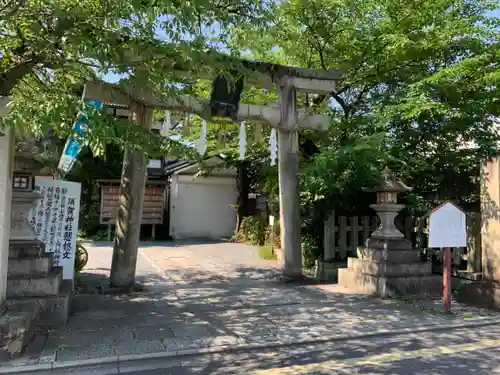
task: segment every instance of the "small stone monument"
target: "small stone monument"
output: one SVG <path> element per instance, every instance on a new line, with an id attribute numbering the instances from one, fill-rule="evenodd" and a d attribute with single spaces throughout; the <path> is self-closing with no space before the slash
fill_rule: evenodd
<path id="1" fill-rule="evenodd" d="M 36 235 L 32 226 L 29 220 L 29 216 L 31 209 L 35 207 L 37 202 L 42 197 L 38 193 L 34 191 L 34 174 L 38 172 L 41 168 L 41 164 L 35 161 L 32 155 L 26 152 L 17 152 L 14 157 L 13 189 L 12 196 L 11 221 L 11 227 L 10 238 L 11 242 L 22 241 L 36 241 Z"/>
<path id="2" fill-rule="evenodd" d="M 369 206 L 376 211 L 380 219 L 380 225 L 371 235 L 366 242 L 366 246 L 357 248 L 357 258 L 348 258 L 348 268 L 338 270 L 339 285 L 364 293 L 373 294 L 380 296 L 397 295 L 418 295 L 441 294 L 441 276 L 432 274 L 432 267 L 430 263 L 422 262 L 420 258 L 420 249 L 414 249 L 411 244 L 397 228 L 394 223 L 394 219 L 405 206 L 397 203 L 397 193 L 412 191 L 403 182 L 396 180 L 390 170 L 386 169 L 383 174 L 382 182 L 379 186 L 369 189 L 362 189 L 368 192 L 375 192 L 377 196 L 377 203 Z"/>
<path id="3" fill-rule="evenodd" d="M 382 239 L 403 239 L 404 235 L 397 229 L 394 222 L 397 215 L 406 205 L 396 203 L 398 193 L 403 193 L 411 191 L 412 189 L 404 184 L 404 183 L 395 179 L 390 170 L 386 168 L 383 173 L 382 178 L 382 183 L 378 186 L 374 188 L 363 188 L 364 191 L 369 192 L 376 192 L 377 203 L 369 206 L 376 212 L 380 219 L 380 225 L 371 235 L 371 239 L 381 238 Z"/>

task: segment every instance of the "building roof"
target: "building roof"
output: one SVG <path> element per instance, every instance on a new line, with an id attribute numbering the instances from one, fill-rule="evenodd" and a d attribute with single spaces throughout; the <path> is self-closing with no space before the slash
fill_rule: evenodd
<path id="1" fill-rule="evenodd" d="M 167 175 L 174 173 L 179 170 L 183 169 L 183 168 L 197 164 L 197 162 L 195 161 L 175 160 L 166 160 L 164 167 L 164 173 Z"/>
<path id="2" fill-rule="evenodd" d="M 185 168 L 195 165 L 199 163 L 199 161 L 185 160 L 165 160 L 164 169 L 164 171 L 165 175 L 169 175 Z M 224 160 L 224 156 L 222 155 L 214 155 L 212 156 L 207 156 L 203 159 L 206 160 L 217 158 L 223 160 Z"/>
<path id="3" fill-rule="evenodd" d="M 381 183 L 377 186 L 372 188 L 363 188 L 364 191 L 369 192 L 408 192 L 412 190 L 412 188 L 407 186 L 401 181 L 395 178 L 392 172 L 389 168 L 385 168 L 385 169 L 382 173 L 382 179 Z"/>

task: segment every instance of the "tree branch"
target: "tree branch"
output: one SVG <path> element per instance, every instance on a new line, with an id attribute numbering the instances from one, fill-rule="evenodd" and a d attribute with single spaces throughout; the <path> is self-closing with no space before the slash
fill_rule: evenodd
<path id="1" fill-rule="evenodd" d="M 0 10 L 0 19 L 8 19 L 12 17 L 18 12 L 21 7 L 25 6 L 26 0 L 11 0 L 6 3 Z"/>
<path id="2" fill-rule="evenodd" d="M 346 118 L 346 120 L 349 116 L 349 107 L 343 98 L 336 92 L 331 92 L 330 94 L 337 102 L 341 107 L 344 112 L 344 118 Z"/>
<path id="3" fill-rule="evenodd" d="M 21 59 L 16 63 L 12 65 L 0 73 L 0 96 L 8 96 L 11 94 L 12 90 L 23 77 L 32 71 L 35 66 L 44 60 L 32 54 L 27 54 Z"/>
<path id="4" fill-rule="evenodd" d="M 358 105 L 359 105 L 362 100 L 364 95 L 370 90 L 378 84 L 379 83 L 372 85 L 364 85 L 363 89 L 360 92 L 354 101 L 354 102 L 349 105 L 350 109 L 354 111 Z"/>

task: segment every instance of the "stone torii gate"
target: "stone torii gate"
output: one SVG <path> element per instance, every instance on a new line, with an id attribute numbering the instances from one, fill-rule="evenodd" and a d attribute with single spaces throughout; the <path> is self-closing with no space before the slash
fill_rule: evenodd
<path id="1" fill-rule="evenodd" d="M 319 71 L 308 69 L 295 68 L 272 64 L 252 62 L 246 64 L 255 64 L 258 75 L 254 74 L 251 81 L 254 85 L 260 81 L 254 77 L 263 76 L 262 85 L 269 87 L 270 80 L 279 89 L 279 104 L 263 106 L 240 104 L 237 116 L 237 121 L 250 120 L 264 122 L 278 129 L 278 156 L 281 244 L 284 252 L 283 276 L 295 278 L 302 276 L 302 267 L 300 221 L 298 128 L 327 129 L 329 122 L 328 116 L 310 114 L 306 109 L 296 108 L 297 92 L 328 94 L 335 90 L 335 84 L 339 77 L 339 71 Z M 106 104 L 114 104 L 130 111 L 135 120 L 148 128 L 151 128 L 153 108 L 179 111 L 196 114 L 205 119 L 210 119 L 210 108 L 207 100 L 185 96 L 163 101 L 147 90 L 109 84 L 102 82 L 90 82 L 85 85 L 84 99 L 101 101 Z M 119 265 L 127 276 L 123 280 L 133 280 L 136 261 L 145 177 L 145 161 L 137 155 L 130 158 L 129 166 L 124 165 L 122 177 L 120 207 L 116 225 L 116 233 L 115 246 L 125 253 L 131 255 L 130 260 Z M 113 284 L 120 285 L 121 280 L 111 280 Z M 132 179 L 133 174 L 141 175 L 141 178 Z M 136 202 L 130 197 L 137 197 L 140 202 Z"/>

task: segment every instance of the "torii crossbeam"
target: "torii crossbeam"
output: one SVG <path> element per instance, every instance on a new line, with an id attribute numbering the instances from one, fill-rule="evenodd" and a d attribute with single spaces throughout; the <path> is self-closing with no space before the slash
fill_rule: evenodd
<path id="1" fill-rule="evenodd" d="M 132 102 L 140 102 L 147 107 L 176 111 L 187 113 L 195 114 L 207 120 L 211 120 L 210 113 L 209 100 L 185 95 L 167 100 L 163 100 L 155 97 L 151 92 L 140 91 L 140 94 L 131 89 L 119 85 L 96 81 L 86 83 L 84 90 L 84 99 L 98 100 L 104 103 L 117 105 L 124 109 L 128 109 Z M 281 115 L 279 104 L 264 106 L 240 103 L 237 116 L 237 121 L 255 121 L 270 124 L 279 129 L 281 127 L 280 122 Z M 301 128 L 308 128 L 320 130 L 326 130 L 329 124 L 329 117 L 326 115 L 321 115 L 310 113 L 305 108 L 297 108 L 297 126 Z M 226 120 L 232 122 L 231 118 Z M 220 122 L 219 118 L 216 122 Z"/>
<path id="2" fill-rule="evenodd" d="M 299 166 L 298 147 L 298 128 L 326 129 L 329 124 L 328 116 L 309 114 L 307 110 L 296 107 L 296 91 L 323 93 L 329 93 L 335 90 L 335 84 L 339 77 L 339 71 L 329 72 L 287 67 L 274 64 L 255 63 L 259 74 L 267 77 L 266 86 L 270 79 L 279 90 L 279 104 L 264 107 L 240 103 L 237 120 L 257 120 L 278 128 L 278 160 L 279 180 L 281 245 L 284 251 L 283 276 L 295 278 L 302 276 L 301 235 L 300 228 Z M 133 112 L 139 112 L 137 119 L 150 129 L 152 108 L 161 108 L 198 114 L 203 118 L 209 119 L 208 102 L 201 99 L 185 96 L 166 101 L 159 99 L 147 90 L 136 90 L 119 85 L 113 85 L 100 82 L 88 82 L 85 87 L 84 98 L 127 107 Z M 117 216 L 117 239 L 114 246 L 120 246 L 118 238 L 120 227 L 139 234 L 129 225 L 134 222 L 139 224 L 142 208 L 142 202 L 134 209 L 130 209 L 133 204 L 124 197 L 121 201 L 123 212 L 128 211 L 127 215 Z M 143 194 L 139 183 L 129 187 L 135 191 L 123 192 L 124 184 L 122 179 L 122 196 L 141 198 Z M 122 242 L 138 245 L 138 240 L 126 234 Z M 145 168 L 141 168 L 135 173 L 143 173 Z"/>

